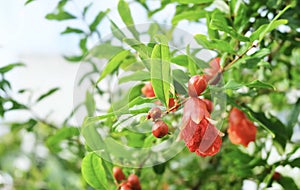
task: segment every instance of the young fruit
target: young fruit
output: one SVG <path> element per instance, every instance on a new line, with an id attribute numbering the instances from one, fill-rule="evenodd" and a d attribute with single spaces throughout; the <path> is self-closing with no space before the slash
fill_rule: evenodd
<path id="1" fill-rule="evenodd" d="M 147 116 L 145 117 L 148 119 L 152 118 L 153 120 L 154 121 L 155 121 L 160 118 L 161 118 L 162 113 L 161 109 L 157 107 L 154 107 L 149 110 L 151 111 L 149 111 Z"/>
<path id="2" fill-rule="evenodd" d="M 164 121 L 160 120 L 157 121 L 156 120 L 152 128 L 152 133 L 155 137 L 160 138 L 161 138 L 168 134 L 168 126 Z"/>
<path id="3" fill-rule="evenodd" d="M 197 97 L 206 89 L 207 85 L 207 81 L 205 75 L 201 76 L 200 75 L 196 75 L 192 77 L 191 77 L 188 83 L 188 92 L 189 96 L 193 97 Z"/>
<path id="4" fill-rule="evenodd" d="M 131 174 L 128 178 L 128 184 L 131 186 L 132 190 L 140 190 L 142 189 L 140 183 L 138 176 L 134 175 L 136 174 Z"/>
<path id="5" fill-rule="evenodd" d="M 151 83 L 149 82 L 145 84 L 145 85 L 141 90 L 143 95 L 144 95 L 149 98 L 155 97 L 155 94 Z"/>
<path id="6" fill-rule="evenodd" d="M 126 178 L 121 168 L 117 167 L 114 167 L 113 169 L 113 173 L 114 177 L 117 181 L 121 181 L 126 179 Z"/>

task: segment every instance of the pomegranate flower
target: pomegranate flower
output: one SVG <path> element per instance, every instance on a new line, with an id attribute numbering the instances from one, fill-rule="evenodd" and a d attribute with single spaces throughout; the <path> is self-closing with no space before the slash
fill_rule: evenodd
<path id="1" fill-rule="evenodd" d="M 191 152 L 196 152 L 197 155 L 205 157 L 206 156 L 212 156 L 219 152 L 222 142 L 221 136 L 221 132 L 213 125 L 209 121 L 210 115 L 207 109 L 206 103 L 201 99 L 194 97 L 190 97 L 192 98 L 188 99 L 184 106 L 182 122 L 181 137 Z"/>
<path id="2" fill-rule="evenodd" d="M 255 141 L 256 136 L 256 132 L 257 130 L 254 124 L 247 117 L 242 111 L 237 108 L 233 108 L 230 112 L 229 117 L 229 125 L 228 132 L 230 141 L 234 144 L 241 144 L 246 147 L 248 146 L 248 145 L 251 141 Z"/>
<path id="3" fill-rule="evenodd" d="M 218 57 L 216 58 L 215 58 L 209 63 L 210 67 L 204 69 L 205 77 L 208 83 L 214 85 L 218 83 L 221 78 L 221 76 L 220 71 L 221 73 L 220 58 Z"/>

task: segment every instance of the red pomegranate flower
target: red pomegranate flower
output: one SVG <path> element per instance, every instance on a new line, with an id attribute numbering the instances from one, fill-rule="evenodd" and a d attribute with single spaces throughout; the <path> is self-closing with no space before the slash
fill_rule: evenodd
<path id="1" fill-rule="evenodd" d="M 256 136 L 256 132 L 257 130 L 254 124 L 247 117 L 242 111 L 237 108 L 233 108 L 230 112 L 229 117 L 229 125 L 228 132 L 230 141 L 234 144 L 241 144 L 246 147 L 248 146 L 248 145 L 251 141 L 255 141 Z"/>
<path id="2" fill-rule="evenodd" d="M 213 125 L 209 121 L 210 115 L 207 109 L 207 107 L 204 101 L 195 97 L 191 97 L 193 98 L 188 99 L 184 106 L 183 114 L 182 123 L 181 137 L 191 152 L 196 152 L 197 155 L 205 157 L 206 156 L 212 156 L 219 152 L 222 141 L 219 130 Z"/>
<path id="3" fill-rule="evenodd" d="M 209 63 L 210 67 L 211 68 L 205 68 L 204 71 L 206 77 L 205 77 L 208 83 L 214 85 L 218 83 L 221 78 L 220 71 L 221 73 L 220 58 L 218 57 L 216 58 L 215 58 Z"/>

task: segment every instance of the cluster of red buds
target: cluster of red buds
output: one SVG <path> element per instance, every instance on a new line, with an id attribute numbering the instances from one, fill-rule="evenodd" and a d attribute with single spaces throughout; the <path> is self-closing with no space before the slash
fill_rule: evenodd
<path id="1" fill-rule="evenodd" d="M 118 183 L 118 190 L 142 190 L 138 176 L 137 176 L 134 174 L 129 175 L 127 179 L 121 168 L 117 167 L 114 167 L 113 169 L 113 173 L 114 177 Z"/>

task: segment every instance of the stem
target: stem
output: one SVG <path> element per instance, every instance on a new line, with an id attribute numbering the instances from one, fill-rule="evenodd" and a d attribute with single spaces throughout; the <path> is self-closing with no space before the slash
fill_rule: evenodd
<path id="1" fill-rule="evenodd" d="M 227 70 L 236 62 L 240 59 L 244 57 L 251 49 L 257 47 L 257 45 L 258 44 L 254 43 L 242 54 L 237 56 L 237 58 L 236 58 L 227 65 L 221 70 L 221 73 Z"/>

